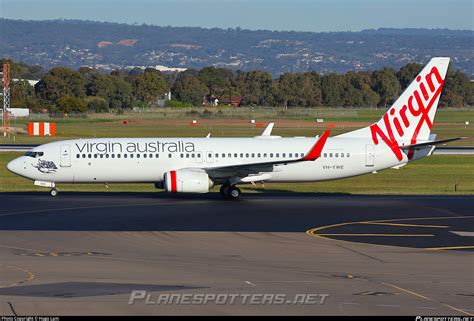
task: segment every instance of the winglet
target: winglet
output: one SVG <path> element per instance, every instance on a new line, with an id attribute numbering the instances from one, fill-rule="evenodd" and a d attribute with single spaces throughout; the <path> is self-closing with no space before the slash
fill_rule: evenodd
<path id="1" fill-rule="evenodd" d="M 269 123 L 261 135 L 262 136 L 270 136 L 274 125 L 274 123 Z"/>
<path id="2" fill-rule="evenodd" d="M 326 130 L 321 136 L 311 149 L 303 159 L 304 160 L 309 161 L 313 161 L 320 157 L 323 148 L 325 144 L 330 133 L 330 130 Z"/>

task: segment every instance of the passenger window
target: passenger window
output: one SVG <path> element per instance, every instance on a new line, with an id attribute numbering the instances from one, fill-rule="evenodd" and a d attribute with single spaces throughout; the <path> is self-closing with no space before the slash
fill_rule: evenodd
<path id="1" fill-rule="evenodd" d="M 276 157 L 279 158 L 279 153 L 276 153 Z"/>
<path id="2" fill-rule="evenodd" d="M 138 154 L 137 153 L 136 158 L 140 158 L 140 154 Z"/>
<path id="3" fill-rule="evenodd" d="M 273 157 L 273 153 L 270 153 L 270 157 L 272 158 Z"/>
<path id="4" fill-rule="evenodd" d="M 335 153 L 335 157 L 338 158 L 339 154 L 337 153 Z"/>
<path id="5" fill-rule="evenodd" d="M 228 158 L 231 158 L 232 156 L 232 154 L 230 153 L 228 153 Z"/>
<path id="6" fill-rule="evenodd" d="M 105 157 L 108 158 L 109 158 L 109 154 L 105 154 Z"/>
<path id="7" fill-rule="evenodd" d="M 149 154 L 149 158 L 153 158 L 153 154 Z"/>
<path id="8" fill-rule="evenodd" d="M 350 154 L 349 153 L 345 154 L 348 156 L 346 157 L 350 157 Z"/>
<path id="9" fill-rule="evenodd" d="M 134 154 L 130 154 L 130 158 L 134 158 Z"/>
<path id="10" fill-rule="evenodd" d="M 285 152 L 284 154 L 283 152 L 282 157 L 285 158 L 286 156 Z"/>
<path id="11" fill-rule="evenodd" d="M 225 158 L 225 153 L 222 153 L 222 158 Z"/>
<path id="12" fill-rule="evenodd" d="M 76 154 L 76 158 L 80 158 L 80 154 Z M 28 154 L 27 156 L 29 156 Z"/>
<path id="13" fill-rule="evenodd" d="M 144 154 L 143 157 L 146 158 L 147 158 L 147 154 Z"/>
<path id="14" fill-rule="evenodd" d="M 111 158 L 115 158 L 115 154 L 111 154 Z"/>
<path id="15" fill-rule="evenodd" d="M 86 155 L 84 154 L 82 154 L 82 158 L 86 158 Z"/>
<path id="16" fill-rule="evenodd" d="M 344 153 L 341 153 L 341 158 L 345 157 L 344 156 Z"/>
<path id="17" fill-rule="evenodd" d="M 101 160 L 104 156 L 104 154 L 100 154 L 100 155 Z"/>
<path id="18" fill-rule="evenodd" d="M 241 153 L 240 154 L 240 158 L 243 158 L 243 155 L 245 154 Z"/>
<path id="19" fill-rule="evenodd" d="M 216 152 L 215 157 L 218 158 L 219 156 L 218 152 L 217 154 Z"/>
<path id="20" fill-rule="evenodd" d="M 248 152 L 247 154 L 246 152 L 246 158 L 250 157 L 249 156 Z"/>
<path id="21" fill-rule="evenodd" d="M 263 156 L 265 159 L 267 157 L 267 153 L 264 153 Z"/>
<path id="22" fill-rule="evenodd" d="M 172 158 L 172 154 L 170 152 L 168 155 L 169 158 Z"/>
<path id="23" fill-rule="evenodd" d="M 155 154 L 155 158 L 159 158 L 159 154 Z"/>
<path id="24" fill-rule="evenodd" d="M 257 157 L 260 158 L 261 156 L 260 152 L 259 154 L 258 152 Z"/>
<path id="25" fill-rule="evenodd" d="M 329 157 L 332 158 L 333 156 L 333 154 L 331 153 L 329 153 Z"/>

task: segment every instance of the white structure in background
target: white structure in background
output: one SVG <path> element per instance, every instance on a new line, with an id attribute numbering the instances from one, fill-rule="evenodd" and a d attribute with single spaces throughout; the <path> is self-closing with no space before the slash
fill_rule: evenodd
<path id="1" fill-rule="evenodd" d="M 33 86 L 33 87 L 40 81 L 38 80 L 22 79 L 13 79 L 13 82 L 26 81 L 31 85 L 29 86 Z"/>
<path id="2" fill-rule="evenodd" d="M 187 70 L 187 68 L 169 67 L 161 65 L 156 65 L 155 68 L 156 69 L 162 72 L 167 72 L 165 71 L 174 72 L 183 72 Z"/>
<path id="3" fill-rule="evenodd" d="M 12 118 L 25 117 L 29 117 L 30 113 L 30 109 L 26 108 L 8 108 L 7 111 L 10 112 Z"/>
<path id="4" fill-rule="evenodd" d="M 158 100 L 157 98 L 157 103 L 159 107 L 165 107 L 166 103 L 166 101 L 171 100 L 171 91 L 161 96 Z"/>
<path id="5" fill-rule="evenodd" d="M 125 69 L 130 70 L 136 68 L 142 69 L 143 70 L 147 68 L 153 68 L 161 72 L 182 72 L 187 70 L 187 68 L 169 67 L 161 65 L 151 66 L 142 66 L 136 65 L 138 66 L 133 65 L 129 65 L 125 67 Z"/>

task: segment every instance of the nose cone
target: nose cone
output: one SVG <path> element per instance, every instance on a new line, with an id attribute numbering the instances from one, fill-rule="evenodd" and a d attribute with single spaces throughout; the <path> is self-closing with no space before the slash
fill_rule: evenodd
<path id="1" fill-rule="evenodd" d="M 22 168 L 22 163 L 19 159 L 15 159 L 11 161 L 7 164 L 7 169 L 12 172 L 16 174 L 20 174 L 20 172 Z"/>

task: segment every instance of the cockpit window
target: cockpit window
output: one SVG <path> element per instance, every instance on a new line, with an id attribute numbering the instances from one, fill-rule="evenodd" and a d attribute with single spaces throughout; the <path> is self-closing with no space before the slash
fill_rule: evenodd
<path id="1" fill-rule="evenodd" d="M 38 158 L 44 155 L 44 152 L 37 152 L 29 151 L 25 153 L 25 156 L 28 156 L 34 158 Z"/>

